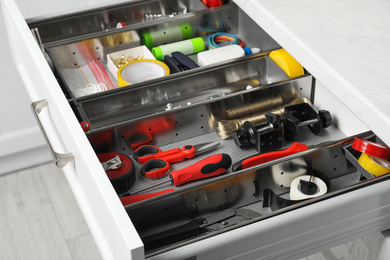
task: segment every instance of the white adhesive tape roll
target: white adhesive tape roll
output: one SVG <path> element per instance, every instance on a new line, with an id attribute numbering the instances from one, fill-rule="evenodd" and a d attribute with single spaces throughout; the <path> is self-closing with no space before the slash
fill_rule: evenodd
<path id="1" fill-rule="evenodd" d="M 298 158 L 282 163 L 272 166 L 272 176 L 275 183 L 277 185 L 281 187 L 290 187 L 291 184 L 294 179 L 299 176 L 308 174 L 307 173 L 307 169 L 306 171 L 307 166 L 306 162 L 302 159 L 301 158 Z"/>
<path id="2" fill-rule="evenodd" d="M 304 175 L 296 178 L 292 181 L 290 189 L 290 199 L 293 200 L 300 200 L 317 197 L 323 195 L 327 192 L 327 186 L 324 181 L 317 177 L 308 175 Z M 317 186 L 317 190 L 314 194 L 310 195 L 304 194 L 301 190 L 301 185 L 300 180 L 309 181 L 310 179 L 311 176 L 311 182 L 312 182 Z"/>

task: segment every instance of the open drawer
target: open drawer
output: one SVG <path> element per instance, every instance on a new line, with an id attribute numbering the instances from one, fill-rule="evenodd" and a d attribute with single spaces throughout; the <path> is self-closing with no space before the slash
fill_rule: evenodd
<path id="1" fill-rule="evenodd" d="M 56 164 L 62 167 L 103 257 L 109 259 L 289 259 L 301 257 L 372 232 L 388 228 L 390 223 L 389 175 L 372 178 L 356 166 L 356 155 L 348 150 L 353 136 L 357 135 L 378 142 L 382 142 L 331 93 L 308 73 L 295 78 L 288 78 L 266 54 L 281 47 L 248 17 L 233 2 L 214 10 L 187 6 L 188 13 L 182 13 L 184 9 L 169 11 L 181 13 L 172 17 L 164 17 L 143 21 L 127 21 L 128 27 L 113 28 L 116 23 L 106 23 L 102 26 L 87 27 L 95 30 L 72 34 L 42 35 L 43 47 L 51 52 L 44 56 L 13 1 L 2 0 L 1 4 L 15 63 L 30 95 L 40 122 L 56 157 Z M 97 154 L 116 151 L 133 158 L 132 134 L 141 132 L 148 137 L 147 141 L 165 150 L 192 144 L 214 141 L 220 142 L 220 147 L 214 151 L 172 166 L 173 170 L 184 168 L 212 154 L 226 153 L 236 162 L 258 152 L 253 148 L 239 149 L 231 138 L 221 138 L 216 132 L 216 122 L 252 115 L 250 107 L 268 102 L 267 110 L 274 109 L 282 104 L 287 104 L 299 97 L 310 101 L 316 110 L 325 109 L 330 111 L 334 124 L 315 135 L 306 127 L 300 129 L 297 140 L 314 148 L 246 169 L 234 171 L 230 168 L 225 174 L 175 187 L 172 192 L 128 205 L 124 207 L 98 159 Z M 62 61 L 63 50 L 75 43 L 125 34 L 129 31 L 140 31 L 163 23 L 189 21 L 195 25 L 204 16 L 226 18 L 231 30 L 252 45 L 259 43 L 264 52 L 214 65 L 182 72 L 132 85 L 78 97 L 72 91 L 72 82 L 67 75 L 67 55 Z M 328 179 L 330 185 L 325 195 L 295 203 L 288 200 L 288 188 L 274 179 L 276 174 L 281 175 L 286 164 L 303 170 L 322 172 L 317 177 Z M 156 239 L 161 234 L 202 218 L 210 219 L 232 209 L 256 213 L 252 216 L 231 226 L 226 224 L 199 234 L 171 241 L 165 238 Z M 131 191 L 139 190 L 164 180 L 147 179 L 139 174 L 140 164 L 135 163 L 137 175 Z M 104 45 L 94 45 L 93 56 L 106 67 L 107 57 Z M 105 17 L 105 10 L 93 10 L 97 17 Z M 285 149 L 293 142 L 278 140 Z M 47 61 L 49 56 L 53 61 L 54 73 L 50 68 Z M 80 123 L 84 121 L 91 125 L 83 131 Z M 140 7 L 140 1 L 132 7 L 129 3 L 129 11 Z M 143 1 L 147 3 L 167 3 L 171 1 Z M 34 23 L 49 26 L 50 20 Z M 163 186 L 148 191 L 161 191 L 168 187 Z M 73 49 L 67 48 L 71 55 L 78 55 Z M 115 75 L 107 73 L 111 80 L 115 82 Z M 218 15 L 227 11 L 232 16 Z M 179 1 L 186 5 L 194 1 Z M 257 34 L 246 30 L 255 28 Z M 83 14 L 78 14 L 77 19 L 82 19 Z"/>

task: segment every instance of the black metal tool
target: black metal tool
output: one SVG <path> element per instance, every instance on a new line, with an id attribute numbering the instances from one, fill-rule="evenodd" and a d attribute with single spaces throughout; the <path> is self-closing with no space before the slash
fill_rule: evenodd
<path id="1" fill-rule="evenodd" d="M 298 136 L 299 128 L 303 126 L 307 126 L 314 134 L 318 135 L 322 129 L 326 128 L 332 125 L 332 117 L 328 110 L 321 110 L 317 113 L 309 104 L 305 103 L 298 104 L 285 107 L 285 114 L 284 131 L 286 140 L 292 141 L 296 141 Z"/>
<path id="2" fill-rule="evenodd" d="M 182 53 L 180 52 L 173 52 L 171 57 L 167 55 L 164 58 L 164 62 L 170 69 L 171 74 L 178 72 L 184 71 L 199 67 L 193 60 Z"/>
<path id="3" fill-rule="evenodd" d="M 237 224 L 242 223 L 251 219 L 261 216 L 261 214 L 257 212 L 245 209 L 229 209 L 216 214 L 209 217 L 196 219 L 186 224 L 166 231 L 161 233 L 141 238 L 143 241 L 146 250 L 148 250 L 177 242 L 197 236 L 205 233 L 211 231 L 217 231 Z"/>
<path id="4" fill-rule="evenodd" d="M 284 131 L 282 121 L 279 115 L 272 113 L 266 113 L 265 115 L 267 118 L 267 123 L 259 126 L 255 126 L 247 120 L 244 124 L 244 129 L 240 129 L 234 132 L 233 139 L 236 145 L 241 148 L 247 148 L 251 146 L 255 148 L 258 153 L 270 151 L 274 151 L 283 147 L 283 137 Z"/>

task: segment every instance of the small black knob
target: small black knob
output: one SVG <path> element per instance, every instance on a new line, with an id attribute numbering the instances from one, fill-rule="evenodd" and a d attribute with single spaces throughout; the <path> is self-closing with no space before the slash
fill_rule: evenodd
<path id="1" fill-rule="evenodd" d="M 318 187 L 314 182 L 310 181 L 300 180 L 300 189 L 303 194 L 308 195 L 313 195 L 317 193 Z"/>
<path id="2" fill-rule="evenodd" d="M 236 131 L 235 131 L 233 135 L 233 139 L 236 145 L 240 148 L 245 148 L 250 147 L 250 143 L 249 142 L 246 134 L 244 130 L 240 129 Z"/>
<path id="3" fill-rule="evenodd" d="M 290 118 L 286 118 L 284 124 L 285 135 L 285 139 L 289 141 L 296 141 L 298 136 L 298 125 L 294 120 Z"/>
<path id="4" fill-rule="evenodd" d="M 323 128 L 326 128 L 332 125 L 332 117 L 329 111 L 325 110 L 320 110 L 319 112 L 319 116 L 322 123 Z"/>
<path id="5" fill-rule="evenodd" d="M 270 124 L 277 124 L 280 122 L 280 118 L 279 115 L 278 115 L 274 113 L 268 112 L 264 115 L 267 117 L 267 122 L 268 126 Z"/>

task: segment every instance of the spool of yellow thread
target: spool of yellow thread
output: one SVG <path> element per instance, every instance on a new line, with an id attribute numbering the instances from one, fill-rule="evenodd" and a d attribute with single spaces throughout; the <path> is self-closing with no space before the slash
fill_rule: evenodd
<path id="1" fill-rule="evenodd" d="M 361 166 L 368 172 L 377 177 L 385 174 L 390 172 L 390 162 L 384 159 L 372 156 L 365 153 L 362 153 L 358 161 Z"/>
<path id="2" fill-rule="evenodd" d="M 137 83 L 144 81 L 153 79 L 169 75 L 170 71 L 168 67 L 165 63 L 159 61 L 146 59 L 139 60 L 135 60 L 131 61 L 124 65 L 119 68 L 117 76 L 118 76 L 118 86 L 121 87 Z"/>
<path id="3" fill-rule="evenodd" d="M 283 49 L 279 50 L 273 51 L 268 55 L 290 78 L 299 76 L 304 75 L 304 70 L 302 66 L 285 50 Z"/>

